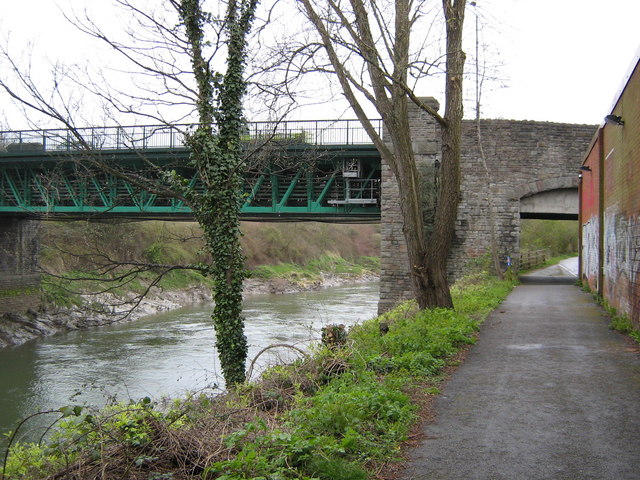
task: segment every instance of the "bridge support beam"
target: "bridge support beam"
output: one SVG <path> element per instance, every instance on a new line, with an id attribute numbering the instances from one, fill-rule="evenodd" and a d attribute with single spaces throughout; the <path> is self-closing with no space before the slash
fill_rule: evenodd
<path id="1" fill-rule="evenodd" d="M 30 309 L 37 309 L 40 305 L 40 275 L 37 271 L 39 248 L 38 225 L 37 221 L 14 218 L 0 217 L 0 314 L 5 312 L 23 313 Z"/>

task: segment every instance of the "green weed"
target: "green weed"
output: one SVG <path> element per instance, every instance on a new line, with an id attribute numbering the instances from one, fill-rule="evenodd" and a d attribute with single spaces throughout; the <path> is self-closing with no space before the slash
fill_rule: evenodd
<path id="1" fill-rule="evenodd" d="M 335 439 L 348 459 L 363 461 L 388 457 L 390 452 L 395 451 L 399 442 L 403 440 L 414 418 L 414 408 L 411 404 L 408 396 L 392 385 L 367 372 L 349 372 L 333 381 L 310 399 L 302 403 L 301 408 L 291 411 L 289 419 L 291 426 L 295 426 L 297 433 L 327 436 Z"/>
<path id="2" fill-rule="evenodd" d="M 41 281 L 41 296 L 42 300 L 45 305 L 54 305 L 67 308 L 82 305 L 82 298 L 73 288 L 70 281 L 68 281 L 44 275 Z"/>
<path id="3" fill-rule="evenodd" d="M 358 257 L 350 261 L 338 256 L 325 254 L 303 265 L 291 263 L 281 263 L 273 265 L 261 265 L 254 268 L 251 272 L 251 277 L 267 280 L 277 278 L 286 279 L 293 282 L 315 281 L 320 279 L 322 274 L 349 275 L 360 275 L 379 272 L 379 259 L 372 257 Z"/>
<path id="4" fill-rule="evenodd" d="M 609 326 L 610 328 L 623 334 L 627 334 L 632 338 L 638 343 L 640 343 L 640 330 L 635 329 L 628 316 L 616 314 L 614 309 L 608 309 L 611 316 L 611 320 Z"/>
<path id="5" fill-rule="evenodd" d="M 610 319 L 609 328 L 623 334 L 629 335 L 635 341 L 640 344 L 640 329 L 635 328 L 635 327 L 627 315 L 619 314 L 617 310 L 612 306 L 601 296 L 596 292 L 592 292 L 587 282 L 582 285 L 582 290 L 586 293 L 591 293 L 594 300 L 605 309 Z"/>

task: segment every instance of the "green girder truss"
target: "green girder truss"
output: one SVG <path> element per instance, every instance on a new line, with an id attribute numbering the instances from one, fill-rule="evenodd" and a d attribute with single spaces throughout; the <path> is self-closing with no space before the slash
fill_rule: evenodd
<path id="1" fill-rule="evenodd" d="M 0 152 L 0 215 L 17 215 L 56 219 L 115 216 L 148 219 L 191 217 L 191 210 L 184 200 L 168 193 L 168 184 L 163 181 L 163 172 L 176 171 L 185 179 L 191 188 L 200 189 L 202 185 L 194 169 L 189 167 L 189 151 L 179 147 L 142 150 L 120 149 L 85 151 L 49 151 L 32 149 Z M 269 221 L 316 220 L 342 222 L 378 221 L 380 217 L 380 155 L 372 145 L 323 145 L 289 144 L 285 146 L 261 152 L 258 160 L 249 159 L 243 188 L 244 202 L 241 209 L 241 218 Z"/>

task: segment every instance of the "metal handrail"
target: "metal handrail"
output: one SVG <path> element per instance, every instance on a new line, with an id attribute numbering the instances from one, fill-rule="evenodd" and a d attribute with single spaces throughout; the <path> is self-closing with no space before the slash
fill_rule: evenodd
<path id="1" fill-rule="evenodd" d="M 175 125 L 153 125 L 84 127 L 73 130 L 67 129 L 52 129 L 5 131 L 0 131 L 0 150 L 8 152 L 17 151 L 71 151 L 84 149 L 88 146 L 95 150 L 144 150 L 158 148 L 185 148 L 185 134 L 194 129 L 194 124 L 177 124 Z M 249 141 L 270 139 L 300 144 L 321 145 L 348 145 L 371 144 L 372 142 L 358 120 L 309 120 L 307 121 L 285 121 L 275 122 L 263 121 L 247 123 L 243 136 L 243 140 Z M 372 122 L 378 134 L 382 136 L 382 121 L 378 119 Z"/>

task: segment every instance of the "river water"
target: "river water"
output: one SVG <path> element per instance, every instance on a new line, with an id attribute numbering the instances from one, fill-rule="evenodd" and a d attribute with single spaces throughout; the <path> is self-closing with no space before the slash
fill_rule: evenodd
<path id="1" fill-rule="evenodd" d="M 123 324 L 65 333 L 38 339 L 17 347 L 0 350 L 0 435 L 14 428 L 18 421 L 33 413 L 72 404 L 103 405 L 115 395 L 119 400 L 139 399 L 148 396 L 156 400 L 163 396 L 176 397 L 188 391 L 216 391 L 220 382 L 220 370 L 214 355 L 214 332 L 209 319 L 211 307 L 207 305 L 173 311 Z M 379 295 L 377 283 L 329 288 L 311 292 L 280 295 L 254 295 L 247 297 L 244 308 L 250 360 L 266 346 L 278 343 L 294 344 L 302 348 L 320 337 L 320 328 L 330 323 L 350 325 L 375 317 Z M 277 356 L 293 355 L 293 350 L 273 349 L 260 356 L 256 364 L 261 366 L 277 361 Z M 0 447 L 6 442 L 0 438 Z"/>

